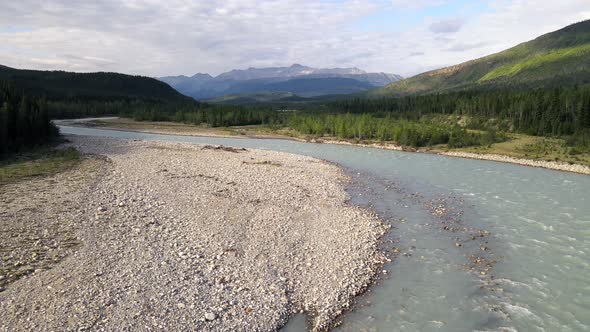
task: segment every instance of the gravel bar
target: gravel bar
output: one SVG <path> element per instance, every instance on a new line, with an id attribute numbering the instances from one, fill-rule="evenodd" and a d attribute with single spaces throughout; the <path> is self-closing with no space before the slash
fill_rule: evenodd
<path id="1" fill-rule="evenodd" d="M 58 237 L 54 230 L 68 229 L 64 238 L 76 240 L 77 245 L 68 247 L 52 267 L 34 269 L 8 284 L 0 294 L 0 329 L 7 331 L 76 330 L 115 330 L 274 331 L 280 329 L 294 313 L 306 312 L 311 330 L 320 331 L 329 329 L 340 314 L 351 306 L 355 296 L 365 290 L 386 258 L 378 249 L 379 240 L 387 228 L 372 212 L 347 204 L 349 198 L 344 188 L 348 179 L 337 166 L 314 158 L 278 152 L 226 148 L 177 143 L 151 142 L 77 136 L 70 136 L 71 144 L 101 163 L 83 184 L 64 175 L 47 180 L 61 191 L 37 201 L 36 206 L 17 213 L 2 213 L 2 224 L 15 225 L 32 218 L 62 226 L 44 229 L 44 238 Z M 37 213 L 65 207 L 73 217 L 63 221 L 63 213 Z M 9 231 L 0 234 L 0 244 L 8 243 Z M 44 223 L 36 222 L 28 226 L 44 228 Z M 19 184 L 24 189 L 31 184 L 27 182 Z M 13 253 L 22 250 L 13 244 Z"/>

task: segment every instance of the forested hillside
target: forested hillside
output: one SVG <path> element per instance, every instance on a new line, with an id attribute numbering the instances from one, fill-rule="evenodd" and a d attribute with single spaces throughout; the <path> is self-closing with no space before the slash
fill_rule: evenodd
<path id="1" fill-rule="evenodd" d="M 499 53 L 453 66 L 424 73 L 389 85 L 372 93 L 374 95 L 402 95 L 435 93 L 475 89 L 480 90 L 515 89 L 524 90 L 529 89 L 559 87 L 590 84 L 590 19 L 542 36 Z"/>
<path id="2" fill-rule="evenodd" d="M 577 144 L 590 146 L 590 87 L 575 87 L 566 89 L 542 89 L 526 92 L 461 92 L 420 96 L 409 96 L 398 98 L 364 99 L 359 98 L 332 102 L 327 105 L 332 112 L 349 113 L 367 113 L 377 117 L 392 117 L 410 120 L 419 120 L 435 114 L 465 116 L 466 122 L 463 126 L 472 129 L 493 130 L 523 133 L 540 136 L 567 136 L 578 141 Z"/>
<path id="3" fill-rule="evenodd" d="M 364 99 L 358 98 L 333 102 L 329 104 L 329 108 L 334 111 L 356 113 L 373 113 L 390 112 L 404 115 L 404 117 L 416 119 L 428 114 L 444 114 L 467 115 L 479 122 L 496 125 L 500 130 L 511 131 L 518 131 L 534 135 L 546 136 L 555 135 L 570 135 L 579 130 L 590 129 L 590 87 L 577 87 L 566 89 L 541 89 L 528 92 L 465 92 L 419 96 L 410 96 L 398 98 Z"/>
<path id="4" fill-rule="evenodd" d="M 0 67 L 0 81 L 10 81 L 16 89 L 26 91 L 30 95 L 45 97 L 51 100 L 61 100 L 65 99 L 72 100 L 78 99 L 83 100 L 142 99 L 154 101 L 180 102 L 190 100 L 163 82 L 147 77 L 126 75 L 117 73 L 107 73 L 103 72 L 93 73 L 77 73 L 61 71 L 49 71 L 23 70 L 6 67 Z"/>
<path id="5" fill-rule="evenodd" d="M 183 95 L 164 83 L 152 78 L 114 73 L 76 73 L 60 71 L 48 71 L 22 70 L 6 67 L 0 67 L 0 81 L 8 82 L 14 91 L 25 94 L 30 98 L 42 98 L 50 118 L 68 118 L 109 115 L 133 112 L 137 110 L 154 110 L 174 108 L 181 105 L 185 106 L 198 107 L 199 103 L 191 98 Z"/>

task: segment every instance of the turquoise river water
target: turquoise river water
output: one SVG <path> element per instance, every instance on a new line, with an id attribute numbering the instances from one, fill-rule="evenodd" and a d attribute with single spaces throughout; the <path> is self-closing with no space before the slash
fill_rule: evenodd
<path id="1" fill-rule="evenodd" d="M 353 203 L 371 208 L 393 226 L 384 240 L 384 248 L 395 256 L 394 261 L 383 268 L 387 271 L 366 294 L 361 296 L 353 310 L 345 315 L 336 331 L 590 331 L 590 176 L 494 162 L 454 158 L 438 155 L 402 152 L 350 146 L 304 143 L 287 140 L 174 136 L 61 126 L 62 133 L 67 134 L 150 140 L 175 141 L 273 150 L 312 156 L 339 164 L 351 175 L 352 181 L 348 189 Z M 305 329 L 304 319 L 296 316 L 284 331 L 301 331 Z"/>

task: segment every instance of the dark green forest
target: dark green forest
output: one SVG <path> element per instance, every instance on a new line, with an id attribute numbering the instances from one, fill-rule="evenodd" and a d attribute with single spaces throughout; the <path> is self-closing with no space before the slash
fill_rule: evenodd
<path id="1" fill-rule="evenodd" d="M 452 148 L 464 147 L 478 145 L 487 145 L 506 140 L 506 136 L 493 130 L 489 130 L 484 133 L 470 132 L 456 125 L 419 121 L 413 121 L 389 115 L 382 117 L 369 114 L 315 114 L 293 115 L 289 120 L 289 126 L 299 132 L 320 137 L 325 136 L 337 137 L 342 139 L 392 141 L 404 146 L 421 147 L 443 144 L 447 144 Z"/>
<path id="2" fill-rule="evenodd" d="M 279 125 L 285 123 L 285 119 L 279 112 L 273 111 L 272 107 L 261 106 L 217 105 L 202 103 L 196 104 L 183 104 L 161 105 L 157 107 L 138 108 L 131 112 L 125 112 L 119 113 L 126 117 L 130 117 L 138 121 L 171 121 L 197 125 L 205 124 L 211 127 L 221 127 L 251 125 Z"/>
<path id="3" fill-rule="evenodd" d="M 544 89 L 518 92 L 500 91 L 478 91 L 378 99 L 356 98 L 330 102 L 324 105 L 327 115 L 309 111 L 299 114 L 290 121 L 291 127 L 302 132 L 319 136 L 328 135 L 345 138 L 392 140 L 414 146 L 424 146 L 428 142 L 434 144 L 445 143 L 446 137 L 456 137 L 462 129 L 455 123 L 445 123 L 443 115 L 465 116 L 469 120 L 460 127 L 490 132 L 484 136 L 499 136 L 494 132 L 514 132 L 538 136 L 565 137 L 573 145 L 590 146 L 590 87 L 583 87 Z M 472 135 L 463 130 L 462 136 L 473 142 Z M 401 136 L 400 131 L 411 131 Z M 418 137 L 409 140 L 406 137 Z M 482 138 L 482 142 L 490 140 Z"/>
<path id="4" fill-rule="evenodd" d="M 48 111 L 47 102 L 43 99 L 31 97 L 19 92 L 12 86 L 6 83 L 0 82 L 0 160 L 8 154 L 20 151 L 25 148 L 34 146 L 46 143 L 57 136 L 58 132 L 57 128 L 50 123 L 50 119 Z"/>
<path id="5" fill-rule="evenodd" d="M 547 90 L 541 89 L 523 92 L 508 92 L 504 91 L 488 92 L 463 92 L 394 98 L 368 99 L 359 98 L 332 102 L 328 104 L 328 109 L 333 112 L 352 113 L 393 113 L 402 115 L 404 118 L 417 120 L 428 114 L 450 114 L 467 115 L 484 122 L 496 121 L 499 130 L 521 132 L 533 135 L 546 136 L 553 136 L 570 135 L 577 131 L 590 128 L 590 87 L 575 87 L 566 89 L 558 88 Z M 472 125 L 478 129 L 485 129 L 482 122 L 479 126 L 472 122 Z"/>
<path id="6" fill-rule="evenodd" d="M 16 69 L 8 67 L 0 67 L 0 81 L 10 81 L 16 89 L 27 92 L 30 96 L 44 97 L 49 100 L 66 100 L 71 101 L 80 100 L 84 101 L 93 100 L 107 102 L 115 100 L 136 100 L 176 102 L 185 102 L 193 100 L 181 94 L 163 82 L 147 77 L 104 72 L 92 73 L 77 73 L 61 71 L 44 71 Z"/>
<path id="7" fill-rule="evenodd" d="M 75 98 L 57 98 L 46 100 L 49 116 L 53 119 L 61 119 L 106 116 L 116 115 L 131 118 L 140 121 L 172 121 L 193 124 L 207 124 L 213 127 L 247 125 L 273 124 L 282 122 L 279 118 L 279 114 L 271 109 L 272 107 L 260 105 L 243 106 L 237 105 L 223 105 L 203 103 L 191 99 L 178 101 L 157 100 L 142 98 L 112 98 L 77 97 Z"/>

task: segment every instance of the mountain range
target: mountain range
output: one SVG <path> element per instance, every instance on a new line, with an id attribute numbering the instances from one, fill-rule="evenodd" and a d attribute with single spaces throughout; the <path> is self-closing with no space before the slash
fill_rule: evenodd
<path id="1" fill-rule="evenodd" d="M 278 92 L 295 94 L 304 97 L 310 97 L 333 94 L 344 94 L 361 92 L 384 86 L 393 82 L 399 81 L 402 77 L 396 74 L 378 73 L 369 73 L 357 68 L 333 68 L 329 69 L 315 68 L 295 64 L 288 67 L 250 68 L 243 70 L 232 70 L 214 77 L 208 74 L 199 73 L 190 77 L 184 76 L 171 76 L 158 78 L 163 82 L 167 83 L 180 92 L 197 99 L 208 99 L 228 95 L 235 95 L 254 94 L 263 92 L 272 93 Z"/>
<path id="2" fill-rule="evenodd" d="M 549 88 L 553 87 L 590 84 L 590 19 L 544 35 L 501 52 L 453 66 L 431 71 L 390 84 L 381 89 L 373 90 L 369 94 L 374 96 L 440 93 L 464 90 L 517 89 Z"/>
<path id="3" fill-rule="evenodd" d="M 112 73 L 75 73 L 60 71 L 21 70 L 0 65 L 0 81 L 7 81 L 30 94 L 52 98 L 112 98 L 164 100 L 184 102 L 193 98 L 225 103 L 244 103 L 282 101 L 300 102 L 307 99 L 301 97 L 345 98 L 344 93 L 356 96 L 396 96 L 441 93 L 468 90 L 520 90 L 559 87 L 590 84 L 590 19 L 544 35 L 501 52 L 453 66 L 427 72 L 405 79 L 396 74 L 369 73 L 357 68 L 343 68 L 321 69 L 295 64 L 289 67 L 253 68 L 242 70 L 233 70 L 214 77 L 208 74 L 163 77 L 158 80 L 146 77 Z"/>

